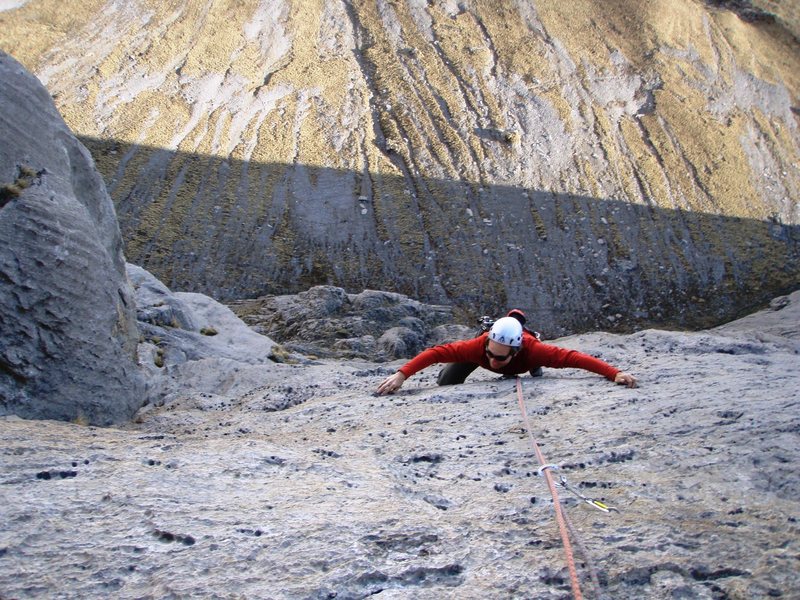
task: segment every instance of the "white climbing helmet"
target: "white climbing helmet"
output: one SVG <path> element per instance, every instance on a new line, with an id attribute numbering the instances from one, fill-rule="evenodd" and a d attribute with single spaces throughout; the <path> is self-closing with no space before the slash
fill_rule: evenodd
<path id="1" fill-rule="evenodd" d="M 510 346 L 516 348 L 520 347 L 522 342 L 522 326 L 516 318 L 512 317 L 504 317 L 497 320 L 492 326 L 489 332 L 489 339 L 497 343 Z"/>

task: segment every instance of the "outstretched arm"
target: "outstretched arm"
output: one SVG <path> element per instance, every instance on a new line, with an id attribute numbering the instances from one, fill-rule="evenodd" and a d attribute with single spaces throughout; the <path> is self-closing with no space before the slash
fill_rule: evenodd
<path id="1" fill-rule="evenodd" d="M 440 345 L 424 350 L 404 365 L 394 374 L 385 379 L 376 390 L 378 394 L 392 393 L 400 388 L 405 380 L 424 368 L 436 363 L 471 362 L 478 364 L 483 353 L 484 335 L 477 338 Z"/>
<path id="2" fill-rule="evenodd" d="M 631 388 L 636 387 L 637 382 L 635 377 L 618 369 L 598 358 L 575 350 L 571 350 L 540 342 L 532 341 L 528 347 L 532 361 L 546 367 L 559 368 L 579 368 L 599 374 L 618 384 L 627 386 Z"/>

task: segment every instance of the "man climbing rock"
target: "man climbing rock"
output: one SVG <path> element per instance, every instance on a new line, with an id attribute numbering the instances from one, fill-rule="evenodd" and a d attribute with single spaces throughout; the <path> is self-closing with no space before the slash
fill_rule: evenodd
<path id="1" fill-rule="evenodd" d="M 563 368 L 579 368 L 599 374 L 618 384 L 636 387 L 636 378 L 599 359 L 583 353 L 543 343 L 535 335 L 524 329 L 520 319 L 521 312 L 516 310 L 509 312 L 515 316 L 502 317 L 492 325 L 490 330 L 475 338 L 432 347 L 423 351 L 382 382 L 377 389 L 378 395 L 396 392 L 410 376 L 435 363 L 449 363 L 441 372 L 438 378 L 438 385 L 449 385 L 461 383 L 477 368 L 481 367 L 502 375 L 513 376 L 529 371 L 535 375 L 540 367 Z"/>

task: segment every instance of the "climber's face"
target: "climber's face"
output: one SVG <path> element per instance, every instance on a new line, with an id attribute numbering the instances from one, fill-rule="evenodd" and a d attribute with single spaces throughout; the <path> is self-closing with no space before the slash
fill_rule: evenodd
<path id="1" fill-rule="evenodd" d="M 492 340 L 487 340 L 485 348 L 485 354 L 489 359 L 491 368 L 498 368 L 508 363 L 515 353 L 515 350 L 510 346 L 498 343 Z"/>

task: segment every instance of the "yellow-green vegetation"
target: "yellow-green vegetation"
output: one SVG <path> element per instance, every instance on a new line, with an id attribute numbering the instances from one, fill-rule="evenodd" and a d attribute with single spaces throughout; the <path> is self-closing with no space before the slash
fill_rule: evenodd
<path id="1" fill-rule="evenodd" d="M 88 427 L 90 424 L 90 420 L 86 414 L 82 410 L 78 409 L 77 415 L 73 418 L 71 422 L 76 425 L 84 427 Z"/>
<path id="2" fill-rule="evenodd" d="M 105 3 L 105 0 L 88 0 L 73 4 L 66 10 L 62 0 L 38 0 L 34 2 L 29 2 L 17 10 L 0 12 L 0 37 L 0 48 L 12 55 L 31 70 L 36 71 L 42 66 L 43 59 L 48 56 L 52 49 L 60 45 L 73 36 L 75 31 L 84 28 L 95 19 Z"/>
<path id="3" fill-rule="evenodd" d="M 620 121 L 620 133 L 629 151 L 631 165 L 634 175 L 644 188 L 644 193 L 646 194 L 645 203 L 655 202 L 661 199 L 662 205 L 669 208 L 674 206 L 665 206 L 670 196 L 670 191 L 667 186 L 668 176 L 657 148 L 651 142 L 648 126 L 658 121 L 651 116 L 647 115 L 637 119 L 625 118 Z"/>
<path id="4" fill-rule="evenodd" d="M 165 352 L 163 348 L 157 347 L 154 356 L 154 362 L 155 366 L 159 368 L 163 368 L 165 363 Z"/>
<path id="5" fill-rule="evenodd" d="M 557 64 L 552 60 L 552 50 L 539 31 L 509 3 L 501 2 L 483 3 L 479 13 L 481 27 L 487 32 L 494 56 L 502 73 L 512 76 L 517 76 L 524 80 L 535 95 L 546 99 L 556 110 L 569 132 L 574 124 L 572 120 L 572 107 L 564 97 L 561 87 L 563 83 Z M 503 109 L 497 105 L 492 112 L 493 118 L 498 121 L 504 121 Z M 543 7 L 537 4 L 536 12 L 541 18 Z M 491 101 L 493 94 L 487 91 L 484 96 L 487 101 Z"/>
<path id="6" fill-rule="evenodd" d="M 269 356 L 269 359 L 277 363 L 295 364 L 297 362 L 291 357 L 291 353 L 287 349 L 282 346 L 278 344 L 274 344 L 271 349 Z"/>
<path id="7" fill-rule="evenodd" d="M 546 241 L 548 238 L 548 230 L 546 225 L 542 217 L 536 207 L 531 202 L 530 207 L 530 211 L 535 227 L 536 234 L 540 241 Z"/>
<path id="8" fill-rule="evenodd" d="M 0 207 L 4 206 L 7 203 L 14 198 L 20 196 L 23 190 L 21 186 L 14 184 L 4 184 L 0 186 Z"/>
<path id="9" fill-rule="evenodd" d="M 275 4 L 267 14 L 259 0 L 218 0 L 206 3 L 142 0 L 134 6 L 91 1 L 65 12 L 55 0 L 39 0 L 0 15 L 0 44 L 45 81 L 68 125 L 90 143 L 97 165 L 112 187 L 129 259 L 147 266 L 166 281 L 192 287 L 193 252 L 206 267 L 203 283 L 213 290 L 235 290 L 238 284 L 285 290 L 329 281 L 350 288 L 382 286 L 425 296 L 436 278 L 454 301 L 486 291 L 501 299 L 503 280 L 526 271 L 523 257 L 535 257 L 540 242 L 584 245 L 583 236 L 604 235 L 610 260 L 630 258 L 655 277 L 661 261 L 667 270 L 695 268 L 697 260 L 676 238 L 641 228 L 679 228 L 710 251 L 732 257 L 724 276 L 741 287 L 762 276 L 746 264 L 787 249 L 767 237 L 750 247 L 738 240 L 735 219 L 795 218 L 798 187 L 796 121 L 785 105 L 797 106 L 800 93 L 800 56 L 790 35 L 778 25 L 747 23 L 733 13 L 700 1 L 646 2 L 623 0 L 522 3 L 505 0 L 462 4 L 356 1 L 342 4 L 313 0 Z M 521 209 L 530 228 L 511 243 L 500 243 L 497 198 L 518 198 L 523 190 L 554 195 L 555 215 L 540 213 L 537 206 Z M 615 202 L 636 205 L 631 222 L 612 214 Z M 21 188 L 11 181 L 0 192 L 7 203 Z M 581 219 L 609 224 L 601 231 L 580 227 Z M 337 189 L 320 189 L 328 181 L 356 182 Z M 98 39 L 97 31 L 112 32 L 116 39 Z M 326 214 L 341 221 L 324 224 Z M 587 206 L 585 216 L 572 206 Z"/>
<path id="10" fill-rule="evenodd" d="M 712 15 L 715 23 L 718 27 L 726 47 L 730 49 L 734 63 L 759 78 L 772 83 L 784 84 L 791 90 L 797 90 L 800 85 L 800 72 L 797 68 L 798 59 L 797 52 L 787 52 L 786 48 L 797 44 L 791 33 L 779 25 L 764 24 L 755 27 L 739 18 L 731 11 L 713 11 Z M 800 30 L 800 18 L 793 29 Z M 786 1 L 786 5 L 794 4 L 797 8 L 796 3 Z"/>
<path id="11" fill-rule="evenodd" d="M 30 187 L 38 174 L 30 167 L 24 165 L 17 168 L 17 177 L 13 183 L 5 184 L 0 184 L 0 208 L 1 208 L 22 194 L 24 190 Z"/>

